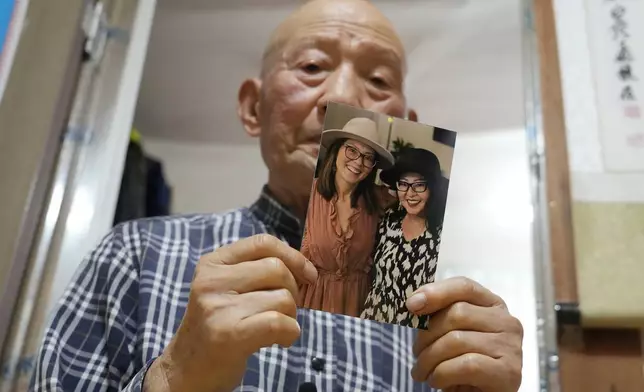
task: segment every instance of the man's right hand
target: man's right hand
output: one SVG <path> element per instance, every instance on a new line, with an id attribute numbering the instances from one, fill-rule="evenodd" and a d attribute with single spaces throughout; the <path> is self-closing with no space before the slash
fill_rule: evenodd
<path id="1" fill-rule="evenodd" d="M 192 285 L 186 312 L 175 335 L 161 356 L 155 360 L 145 377 L 144 391 L 154 392 L 161 391 L 230 391 L 239 385 L 250 356 L 261 348 L 277 344 L 287 347 L 293 344 L 300 336 L 300 328 L 296 320 L 296 308 L 297 288 L 299 283 L 315 283 L 317 276 L 316 268 L 299 252 L 273 236 L 267 235 L 258 235 L 241 240 L 202 257 L 198 263 Z"/>

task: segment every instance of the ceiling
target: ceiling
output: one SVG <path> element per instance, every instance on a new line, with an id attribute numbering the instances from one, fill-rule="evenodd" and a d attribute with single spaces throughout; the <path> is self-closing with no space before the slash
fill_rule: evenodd
<path id="1" fill-rule="evenodd" d="M 235 115 L 236 94 L 240 83 L 244 78 L 257 75 L 261 53 L 270 31 L 301 1 L 293 0 L 159 0 L 146 61 L 134 123 L 144 135 L 189 142 L 210 143 L 253 143 L 244 134 Z M 391 0 L 375 2 L 396 26 L 408 52 L 410 67 L 406 89 L 410 104 L 417 110 L 422 122 L 462 132 L 523 127 L 523 105 L 520 0 Z"/>

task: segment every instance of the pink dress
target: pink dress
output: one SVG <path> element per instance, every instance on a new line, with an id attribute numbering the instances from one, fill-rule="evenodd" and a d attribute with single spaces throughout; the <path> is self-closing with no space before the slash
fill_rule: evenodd
<path id="1" fill-rule="evenodd" d="M 314 181 L 308 208 L 301 249 L 301 253 L 317 267 L 318 277 L 316 284 L 299 286 L 298 306 L 358 317 L 362 311 L 366 297 L 371 288 L 371 282 L 369 274 L 372 264 L 372 254 L 375 244 L 375 235 L 380 216 L 367 214 L 362 198 L 350 217 L 347 230 L 343 232 L 335 206 L 337 195 L 330 201 L 325 200 L 316 188 L 317 181 Z"/>

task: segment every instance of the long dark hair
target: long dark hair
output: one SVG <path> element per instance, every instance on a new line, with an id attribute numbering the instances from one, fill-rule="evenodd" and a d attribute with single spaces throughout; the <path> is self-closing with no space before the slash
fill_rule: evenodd
<path id="1" fill-rule="evenodd" d="M 429 192 L 429 197 L 424 208 L 423 213 L 425 220 L 426 229 L 434 236 L 438 236 L 442 229 L 444 218 L 446 204 L 447 188 L 448 180 L 439 173 L 431 178 L 424 177 L 424 181 L 426 181 Z M 398 197 L 396 208 L 392 215 L 394 219 L 403 219 L 407 213 L 405 209 L 401 204 Z"/>
<path id="2" fill-rule="evenodd" d="M 317 190 L 324 199 L 329 201 L 336 195 L 337 191 L 335 179 L 336 173 L 336 161 L 340 150 L 342 146 L 347 139 L 339 139 L 332 144 L 328 150 L 321 169 L 317 184 Z M 351 208 L 357 208 L 361 196 L 364 200 L 366 209 L 369 214 L 376 214 L 379 210 L 380 206 L 375 189 L 376 167 L 371 170 L 368 176 L 359 183 L 351 194 Z"/>

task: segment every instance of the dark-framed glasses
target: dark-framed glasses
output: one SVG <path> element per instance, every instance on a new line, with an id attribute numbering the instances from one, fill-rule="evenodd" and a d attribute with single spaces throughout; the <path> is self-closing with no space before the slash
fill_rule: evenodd
<path id="1" fill-rule="evenodd" d="M 369 168 L 373 168 L 377 163 L 377 159 L 375 155 L 371 154 L 365 154 L 361 153 L 358 149 L 350 145 L 346 144 L 344 146 L 344 152 L 347 159 L 352 160 L 356 160 L 361 159 L 362 165 Z"/>
<path id="2" fill-rule="evenodd" d="M 402 192 L 405 192 L 411 188 L 414 192 L 419 193 L 425 192 L 427 189 L 427 184 L 425 181 L 421 181 L 410 183 L 405 181 L 399 180 L 396 184 L 398 190 Z"/>

